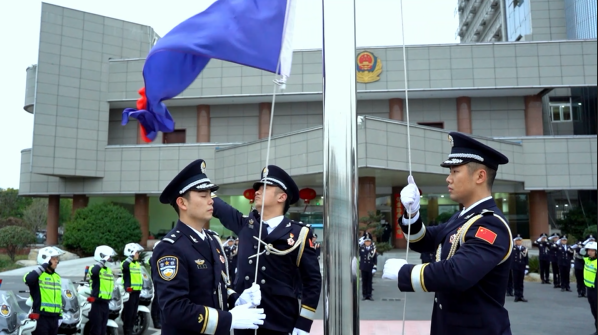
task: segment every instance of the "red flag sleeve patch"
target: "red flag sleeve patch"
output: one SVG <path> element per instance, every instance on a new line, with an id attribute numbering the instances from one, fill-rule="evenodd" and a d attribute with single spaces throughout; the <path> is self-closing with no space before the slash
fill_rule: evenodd
<path id="1" fill-rule="evenodd" d="M 483 227 L 479 227 L 475 235 L 476 238 L 479 238 L 491 244 L 495 242 L 497 235 L 497 234 L 487 228 Z"/>

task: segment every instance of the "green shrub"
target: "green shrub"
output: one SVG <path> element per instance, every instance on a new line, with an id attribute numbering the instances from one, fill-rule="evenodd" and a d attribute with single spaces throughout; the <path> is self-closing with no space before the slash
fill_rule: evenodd
<path id="1" fill-rule="evenodd" d="M 528 263 L 529 267 L 529 271 L 530 273 L 534 272 L 535 273 L 539 273 L 539 260 L 538 256 L 529 256 L 529 261 Z"/>
<path id="2" fill-rule="evenodd" d="M 100 245 L 110 245 L 117 253 L 122 254 L 125 244 L 133 242 L 139 242 L 142 235 L 138 220 L 132 214 L 122 207 L 109 203 L 99 203 L 76 211 L 71 221 L 66 223 L 63 238 L 63 244 L 66 248 L 79 251 L 83 255 L 93 255 L 96 247 Z"/>
<path id="3" fill-rule="evenodd" d="M 598 232 L 598 225 L 592 225 L 585 229 L 585 230 L 582 237 L 579 238 L 581 239 L 585 239 L 585 237 L 591 234 L 594 238 L 597 238 Z"/>
<path id="4" fill-rule="evenodd" d="M 5 248 L 8 255 L 11 261 L 14 262 L 16 253 L 21 249 L 25 247 L 30 244 L 35 242 L 35 234 L 30 230 L 23 227 L 15 226 L 8 226 L 0 229 L 0 248 Z"/>

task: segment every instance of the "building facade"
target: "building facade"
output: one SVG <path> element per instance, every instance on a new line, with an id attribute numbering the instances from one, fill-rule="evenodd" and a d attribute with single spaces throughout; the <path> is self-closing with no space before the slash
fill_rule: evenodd
<path id="1" fill-rule="evenodd" d="M 462 43 L 496 42 L 507 41 L 541 41 L 575 39 L 597 39 L 597 13 L 596 0 L 459 0 L 456 10 L 459 16 L 459 26 L 456 33 L 461 39 Z"/>
<path id="2" fill-rule="evenodd" d="M 122 109 L 135 106 L 141 86 L 144 57 L 158 37 L 149 27 L 43 3 L 38 63 L 27 70 L 25 110 L 34 114 L 33 146 L 22 151 L 20 195 L 49 198 L 48 243 L 54 243 L 52 232 L 57 228 L 59 197 L 73 197 L 73 211 L 95 202 L 112 201 L 130 209 L 140 222 L 144 238 L 169 229 L 177 217 L 173 209 L 159 203 L 158 196 L 171 179 L 194 158 L 206 159 L 208 176 L 221 187 L 218 195 L 246 214 L 252 205 L 242 195 L 257 180 L 265 163 L 269 123 L 274 122 L 269 163 L 281 166 L 291 174 L 300 188 L 314 188 L 317 198 L 291 206 L 290 217 L 310 223 L 322 223 L 323 153 L 322 50 L 294 51 L 293 72 L 284 91 L 277 95 L 274 119 L 270 120 L 273 74 L 214 59 L 183 94 L 167 102 L 177 125 L 174 133 L 160 134 L 152 144 L 142 142 L 135 120 L 121 127 Z M 470 134 L 507 155 L 511 163 L 499 169 L 493 195 L 509 219 L 513 232 L 532 238 L 550 230 L 551 217 L 555 218 L 564 193 L 575 200 L 583 190 L 595 195 L 597 186 L 596 95 L 597 41 L 573 41 L 462 44 L 414 46 L 406 47 L 409 101 L 405 101 L 403 50 L 395 47 L 371 47 L 355 53 L 368 52 L 381 64 L 382 70 L 375 78 L 358 79 L 358 116 L 359 217 L 378 210 L 394 225 L 393 242 L 400 248 L 403 234 L 396 225 L 398 193 L 408 180 L 406 114 L 410 115 L 413 174 L 423 193 L 422 214 L 426 221 L 441 221 L 460 207 L 449 199 L 445 181 L 447 171 L 439 166 L 450 151 L 447 133 L 454 130 Z M 218 220 L 211 221 L 210 228 L 226 234 Z"/>

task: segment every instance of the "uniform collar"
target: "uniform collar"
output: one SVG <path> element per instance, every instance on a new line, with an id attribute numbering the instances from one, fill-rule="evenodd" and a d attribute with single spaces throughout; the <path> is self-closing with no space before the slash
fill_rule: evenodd
<path id="1" fill-rule="evenodd" d="M 268 221 L 262 221 L 266 224 L 273 230 L 281 223 L 284 217 L 283 215 L 269 219 Z"/>
<path id="2" fill-rule="evenodd" d="M 482 199 L 476 202 L 470 206 L 466 208 L 463 208 L 463 209 L 459 216 L 460 217 L 462 216 L 472 209 L 484 202 L 492 199 L 492 196 L 488 196 L 488 197 Z"/>

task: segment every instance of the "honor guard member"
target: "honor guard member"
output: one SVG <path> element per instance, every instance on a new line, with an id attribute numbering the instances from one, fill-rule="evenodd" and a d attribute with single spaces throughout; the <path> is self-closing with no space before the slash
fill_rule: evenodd
<path id="1" fill-rule="evenodd" d="M 597 327 L 597 300 L 598 296 L 597 289 L 598 283 L 596 274 L 597 270 L 597 250 L 598 244 L 594 241 L 589 241 L 585 246 L 580 253 L 585 256 L 584 259 L 585 264 L 584 271 L 584 283 L 587 289 L 587 294 L 589 305 L 590 303 L 591 312 L 594 318 L 594 326 Z M 593 334 L 594 335 L 598 334 L 595 331 Z"/>
<path id="2" fill-rule="evenodd" d="M 547 239 L 547 233 L 542 233 L 538 239 L 532 243 L 533 245 L 538 247 L 539 253 L 539 266 L 540 276 L 543 284 L 550 284 L 549 274 L 550 266 L 550 244 Z"/>
<path id="3" fill-rule="evenodd" d="M 65 252 L 56 247 L 50 247 L 45 247 L 39 250 L 37 258 L 38 267 L 32 271 L 24 275 L 23 279 L 29 289 L 32 301 L 32 313 L 38 313 L 39 317 L 36 328 L 32 335 L 54 335 L 58 333 L 58 329 L 62 321 L 62 304 L 61 277 L 55 272 L 59 262 L 59 258 Z"/>
<path id="4" fill-rule="evenodd" d="M 153 323 L 153 328 L 157 329 L 161 329 L 161 313 L 160 308 L 158 303 L 156 287 L 157 286 L 153 285 L 154 295 L 154 299 L 152 300 L 151 311 L 151 315 Z M 150 266 L 150 275 L 153 277 L 156 272 L 156 265 L 155 259 L 153 254 L 147 261 Z M 153 246 L 154 252 L 156 248 L 161 241 L 156 241 Z"/>
<path id="5" fill-rule="evenodd" d="M 96 247 L 94 254 L 94 259 L 97 263 L 92 267 L 90 271 L 91 292 L 90 297 L 92 301 L 92 306 L 89 315 L 89 323 L 90 335 L 102 335 L 106 334 L 107 323 L 109 314 L 109 303 L 112 298 L 112 294 L 114 289 L 114 277 L 111 269 L 106 266 L 106 262 L 111 262 L 113 257 L 117 255 L 113 248 L 106 245 Z"/>
<path id="6" fill-rule="evenodd" d="M 558 264 L 560 275 L 561 292 L 568 291 L 566 292 L 571 292 L 570 285 L 570 280 L 571 262 L 573 257 L 574 251 L 567 243 L 567 238 L 565 234 L 560 239 L 560 243 L 557 248 Z"/>
<path id="7" fill-rule="evenodd" d="M 480 335 L 511 335 L 509 316 L 504 306 L 507 281 L 510 268 L 513 239 L 508 223 L 492 197 L 492 186 L 499 165 L 508 163 L 508 158 L 499 152 L 461 133 L 451 132 L 448 139 L 453 146 L 449 158 L 440 165 L 451 169 L 447 180 L 450 199 L 464 206 L 463 211 L 454 214 L 445 224 L 429 227 L 424 226 L 420 214 L 420 192 L 412 176 L 408 177 L 408 184 L 401 192 L 401 201 L 406 210 L 399 222 L 403 232 L 409 232 L 410 247 L 417 252 L 435 252 L 437 261 L 429 264 L 406 264 L 401 266 L 398 275 L 398 288 L 404 292 L 435 292 L 430 335 Z"/>
<path id="8" fill-rule="evenodd" d="M 374 300 L 372 296 L 373 276 L 377 270 L 377 254 L 376 250 L 372 245 L 371 239 L 366 237 L 363 244 L 360 248 L 359 255 L 360 253 L 360 265 L 362 288 L 362 300 Z"/>
<path id="9" fill-rule="evenodd" d="M 121 270 L 124 290 L 129 293 L 129 298 L 123 306 L 122 316 L 124 335 L 133 335 L 133 328 L 137 315 L 137 311 L 139 304 L 139 298 L 143 284 L 143 280 L 141 270 L 141 264 L 138 262 L 139 258 L 139 252 L 145 249 L 137 243 L 128 243 L 124 249 L 124 255 L 127 258 L 121 262 Z"/>
<path id="10" fill-rule="evenodd" d="M 235 238 L 232 236 L 228 236 L 227 240 L 223 246 L 223 249 L 227 257 L 228 261 L 228 266 L 230 277 L 230 284 L 233 285 L 235 281 L 236 268 L 237 260 L 237 255 L 238 249 L 235 243 Z"/>
<path id="11" fill-rule="evenodd" d="M 218 186 L 212 183 L 205 174 L 206 165 L 204 160 L 198 159 L 186 166 L 166 187 L 159 198 L 161 203 L 172 205 L 179 217 L 174 229 L 167 233 L 155 249 L 152 257 L 156 268 L 153 278 L 161 311 L 162 335 L 203 334 L 229 335 L 232 329 L 255 329 L 262 324 L 265 317 L 262 309 L 249 308 L 259 304 L 261 297 L 258 285 L 253 286 L 239 296 L 229 288 L 227 264 L 226 256 L 220 245 L 220 239 L 210 231 L 204 228 L 212 217 L 213 203 L 210 193 L 217 190 Z"/>
<path id="12" fill-rule="evenodd" d="M 560 275 L 558 255 L 558 249 L 560 245 L 559 240 L 561 235 L 554 233 L 549 237 L 550 245 L 550 251 L 549 253 L 553 276 L 553 280 L 554 288 L 561 288 L 560 281 Z"/>
<path id="13" fill-rule="evenodd" d="M 529 264 L 528 251 L 526 247 L 522 245 L 522 239 L 519 234 L 514 240 L 515 244 L 511 253 L 512 261 L 512 267 L 511 265 L 512 272 L 514 291 L 515 298 L 514 301 L 517 302 L 527 302 L 523 295 L 524 287 L 524 279 L 527 274 L 529 270 Z"/>
<path id="14" fill-rule="evenodd" d="M 299 201 L 299 190 L 292 178 L 282 169 L 272 164 L 262 170 L 261 179 L 252 186 L 255 191 L 255 209 L 246 216 L 218 198 L 214 198 L 214 214 L 226 228 L 232 231 L 239 237 L 238 270 L 235 289 L 239 290 L 249 287 L 255 278 L 256 271 L 258 243 L 261 243 L 260 249 L 257 282 L 262 286 L 262 302 L 260 307 L 264 308 L 266 318 L 263 326 L 259 328 L 257 334 L 284 334 L 301 335 L 309 333 L 315 314 L 321 291 L 321 276 L 315 248 L 310 245 L 311 234 L 309 226 L 290 220 L 284 216 L 291 205 Z M 260 222 L 260 213 L 263 203 L 264 207 L 261 241 L 259 240 Z M 297 288 L 301 288 L 301 305 L 298 304 Z M 236 335 L 244 334 L 253 335 L 253 332 L 235 331 Z"/>

